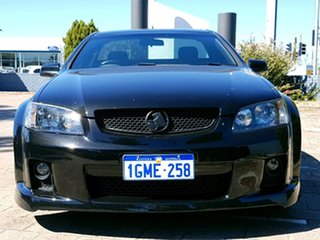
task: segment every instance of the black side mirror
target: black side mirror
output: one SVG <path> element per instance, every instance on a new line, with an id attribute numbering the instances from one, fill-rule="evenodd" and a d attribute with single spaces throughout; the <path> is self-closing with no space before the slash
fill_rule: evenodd
<path id="1" fill-rule="evenodd" d="M 259 73 L 262 72 L 267 71 L 268 69 L 267 63 L 263 60 L 250 59 L 248 62 L 249 67 L 255 72 Z"/>
<path id="2" fill-rule="evenodd" d="M 40 73 L 40 76 L 48 77 L 52 77 L 58 74 L 59 70 L 60 72 L 61 64 L 59 63 L 49 63 L 51 64 L 46 64 L 42 66 Z"/>

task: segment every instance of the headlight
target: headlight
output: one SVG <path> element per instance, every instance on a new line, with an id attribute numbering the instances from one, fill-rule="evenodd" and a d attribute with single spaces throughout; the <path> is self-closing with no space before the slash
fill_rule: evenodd
<path id="1" fill-rule="evenodd" d="M 232 131 L 236 132 L 240 132 L 252 130 L 265 128 L 277 126 L 283 124 L 287 124 L 289 119 L 287 109 L 282 99 L 251 105 L 241 109 L 237 114 L 234 120 Z"/>
<path id="2" fill-rule="evenodd" d="M 74 111 L 66 108 L 46 104 L 30 102 L 27 108 L 25 119 L 25 127 L 30 129 L 48 132 L 61 133 L 67 134 L 82 135 L 84 133 L 81 121 L 81 115 Z"/>

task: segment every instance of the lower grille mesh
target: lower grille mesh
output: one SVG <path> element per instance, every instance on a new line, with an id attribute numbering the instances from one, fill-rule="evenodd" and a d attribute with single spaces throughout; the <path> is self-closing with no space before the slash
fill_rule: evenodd
<path id="1" fill-rule="evenodd" d="M 172 180 L 168 181 L 125 181 L 120 177 L 99 177 L 90 175 L 86 175 L 87 185 L 90 197 L 94 199 L 110 196 L 124 196 L 147 197 L 154 199 L 210 199 L 219 197 L 227 194 L 231 179 L 231 173 L 218 175 L 197 176 L 194 180 L 182 180 L 176 181 Z"/>

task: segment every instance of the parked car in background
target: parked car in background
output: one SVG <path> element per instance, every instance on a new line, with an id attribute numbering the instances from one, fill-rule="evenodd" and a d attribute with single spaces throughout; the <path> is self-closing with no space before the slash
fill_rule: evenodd
<path id="1" fill-rule="evenodd" d="M 39 74 L 41 69 L 41 66 L 37 65 L 31 65 L 20 69 L 20 73 L 36 74 Z"/>
<path id="2" fill-rule="evenodd" d="M 58 74 L 49 81 L 30 99 L 21 104 L 16 113 L 14 125 L 14 139 L 16 198 L 18 205 L 27 210 L 69 210 L 135 212 L 176 212 L 273 206 L 289 207 L 298 201 L 300 190 L 301 136 L 299 113 L 293 101 L 281 93 L 266 79 L 255 73 L 267 70 L 266 62 L 259 60 L 251 60 L 246 64 L 231 45 L 218 34 L 210 31 L 182 30 L 141 30 L 95 33 L 86 38 L 76 49 L 58 73 L 59 65 L 54 64 L 42 70 L 42 75 Z"/>
<path id="3" fill-rule="evenodd" d="M 4 66 L 0 67 L 0 73 L 10 73 L 15 72 L 15 69 L 13 67 L 9 67 Z"/>

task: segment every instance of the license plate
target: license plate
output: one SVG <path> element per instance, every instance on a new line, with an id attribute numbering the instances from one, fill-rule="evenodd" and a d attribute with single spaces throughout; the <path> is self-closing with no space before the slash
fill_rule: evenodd
<path id="1" fill-rule="evenodd" d="M 127 181 L 152 180 L 189 180 L 194 179 L 194 154 L 162 154 L 140 155 L 136 155 L 130 154 L 128 155 L 124 155 L 122 159 L 123 163 L 123 179 Z"/>

